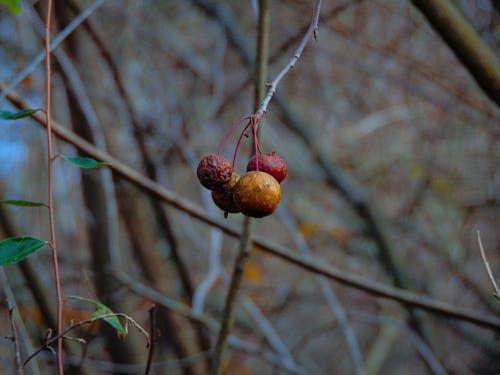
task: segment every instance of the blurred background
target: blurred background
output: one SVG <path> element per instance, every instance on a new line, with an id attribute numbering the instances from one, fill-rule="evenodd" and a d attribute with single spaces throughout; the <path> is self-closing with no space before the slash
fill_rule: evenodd
<path id="1" fill-rule="evenodd" d="M 329 0 L 322 4 L 318 42 L 310 41 L 297 65 L 281 82 L 261 126 L 260 143 L 264 152 L 277 151 L 289 165 L 278 212 L 255 222 L 255 235 L 372 281 L 404 288 L 486 315 L 498 315 L 500 310 L 482 262 L 475 232 L 479 230 L 493 274 L 500 278 L 499 186 L 499 111 L 421 14 L 407 1 L 376 1 Z M 196 178 L 195 168 L 202 155 L 215 152 L 232 122 L 253 111 L 253 63 L 256 41 L 257 1 L 104 1 L 71 0 L 55 2 L 53 31 L 56 35 L 87 8 L 96 8 L 54 52 L 54 120 L 188 201 L 203 207 L 207 216 L 224 219 Z M 500 370 L 498 331 L 436 316 L 330 281 L 256 249 L 245 268 L 233 339 L 225 365 L 226 374 L 399 374 L 404 373 L 497 374 Z M 209 321 L 219 320 L 239 241 L 148 194 L 108 169 L 81 170 L 59 159 L 55 163 L 55 204 L 63 296 L 80 295 L 100 301 L 116 312 L 127 313 L 148 330 L 153 292 L 186 305 Z M 44 129 L 30 118 L 0 122 L 0 199 L 47 200 L 46 138 Z M 86 339 L 86 345 L 68 341 L 65 357 L 69 373 L 100 374 L 141 374 L 148 355 L 144 339 L 132 326 L 126 339 L 120 340 L 108 325 L 101 323 L 76 330 L 72 336 Z M 159 335 L 152 374 L 205 374 L 216 330 L 177 311 L 160 306 L 157 314 Z M 55 326 L 55 292 L 49 247 L 20 263 L 4 267 L 31 345 L 36 348 L 43 344 L 47 328 Z M 0 6 L 0 82 L 8 83 L 42 51 L 45 2 L 24 2 L 17 16 Z M 270 1 L 270 52 L 269 81 L 288 62 L 309 24 L 314 4 L 311 0 Z M 0 206 L 0 238 L 29 235 L 49 239 L 47 209 Z M 493 0 L 452 1 L 496 54 L 500 49 L 500 15 Z M 29 108 L 44 107 L 44 65 L 40 64 L 14 88 Z M 2 337 L 11 335 L 7 303 L 2 290 L 0 309 L 0 373 L 14 373 L 12 342 Z M 94 307 L 82 301 L 66 300 L 64 308 L 64 325 L 91 317 Z M 54 374 L 53 354 L 47 350 L 37 356 L 40 373 Z M 250 140 L 244 138 L 235 169 L 243 173 L 251 151 Z M 56 140 L 56 153 L 86 156 L 67 143 Z M 236 140 L 232 135 L 222 153 L 230 160 Z M 229 215 L 226 222 L 240 229 L 243 215 Z M 0 100 L 0 110 L 17 110 L 7 98 Z"/>

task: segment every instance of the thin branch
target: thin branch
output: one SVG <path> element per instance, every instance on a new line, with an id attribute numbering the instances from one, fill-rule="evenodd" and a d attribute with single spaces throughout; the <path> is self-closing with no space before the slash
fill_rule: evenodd
<path id="1" fill-rule="evenodd" d="M 57 321 L 56 334 L 58 338 L 56 348 L 56 358 L 58 373 L 60 375 L 64 373 L 62 353 L 62 317 L 63 305 L 60 276 L 55 228 L 54 199 L 53 188 L 53 167 L 54 157 L 52 139 L 52 74 L 50 42 L 51 38 L 51 24 L 53 1 L 48 0 L 45 24 L 45 44 L 46 82 L 45 88 L 46 102 L 47 139 L 48 149 L 47 155 L 48 183 L 48 203 L 50 234 L 50 247 L 52 251 L 52 256 L 54 272 L 57 303 Z"/>
<path id="2" fill-rule="evenodd" d="M 47 340 L 44 345 L 39 348 L 27 358 L 24 362 L 24 366 L 33 358 L 44 349 L 48 348 L 49 345 L 56 341 L 62 340 L 68 332 L 81 326 L 93 323 L 98 320 L 101 320 L 114 317 L 121 317 L 125 319 L 138 329 L 138 331 L 144 335 L 148 348 L 151 344 L 149 335 L 144 328 L 138 324 L 135 320 L 126 314 L 122 313 L 110 313 L 108 314 L 104 314 L 97 316 L 75 323 L 71 325 L 59 334 Z"/>
<path id="3" fill-rule="evenodd" d="M 398 301 L 430 312 L 439 315 L 471 322 L 483 326 L 500 330 L 500 318 L 478 314 L 474 311 L 467 310 L 424 295 L 413 293 L 400 288 L 390 287 L 374 281 L 336 268 L 324 262 L 311 257 L 299 254 L 295 251 L 257 236 L 253 236 L 253 243 L 261 250 L 294 264 L 306 270 L 323 275 L 330 279 L 380 297 Z M 53 122 L 54 134 L 97 160 L 104 160 L 110 163 L 110 167 L 119 175 L 165 203 L 213 227 L 217 227 L 230 236 L 237 238 L 241 237 L 241 232 L 233 226 L 218 218 L 206 214 L 205 210 L 184 197 L 169 190 L 158 184 L 116 158 L 91 144 L 59 124 Z M 8 94 L 8 100 L 19 109 L 30 108 L 29 104 L 23 101 L 16 94 Z M 37 113 L 31 116 L 39 125 L 46 126 L 45 119 Z"/>
<path id="4" fill-rule="evenodd" d="M 477 230 L 477 239 L 482 259 L 492 286 L 494 290 L 494 296 L 498 299 L 500 300 L 500 291 L 492 273 L 488 260 L 485 254 L 479 230 Z"/>
<path id="5" fill-rule="evenodd" d="M 87 18 L 107 0 L 97 0 L 87 8 L 77 17 L 63 30 L 53 40 L 49 47 L 49 51 L 52 51 L 63 41 Z M 12 79 L 9 84 L 2 88 L 2 92 L 0 94 L 0 100 L 4 99 L 12 90 L 28 76 L 30 75 L 43 60 L 46 56 L 46 48 L 34 58 L 32 62 Z"/>
<path id="6" fill-rule="evenodd" d="M 311 37 L 317 29 L 318 20 L 320 12 L 321 0 L 316 0 L 314 6 L 314 10 L 312 20 L 310 25 L 290 61 L 287 63 L 270 84 L 266 95 L 262 101 L 255 115 L 259 119 L 265 114 L 270 101 L 275 94 L 277 86 L 281 80 L 295 65 L 298 60 L 301 56 L 304 49 L 307 43 Z"/>

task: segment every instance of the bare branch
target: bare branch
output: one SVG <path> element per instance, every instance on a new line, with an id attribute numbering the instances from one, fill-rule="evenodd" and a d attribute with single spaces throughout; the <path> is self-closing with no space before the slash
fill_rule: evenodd
<path id="1" fill-rule="evenodd" d="M 97 0 L 87 8 L 77 17 L 63 30 L 53 40 L 50 44 L 50 51 L 52 51 L 73 32 L 76 28 L 98 8 L 106 1 L 104 0 Z M 46 56 L 46 52 L 45 49 L 34 58 L 32 62 L 10 81 L 10 83 L 2 88 L 2 92 L 0 94 L 0 100 L 4 99 L 13 89 L 36 69 L 36 68 L 43 60 Z"/>
<path id="2" fill-rule="evenodd" d="M 301 56 L 303 51 L 309 40 L 317 28 L 320 11 L 321 4 L 321 0 L 316 0 L 314 6 L 314 10 L 311 24 L 310 25 L 296 50 L 295 51 L 293 56 L 290 60 L 277 75 L 274 79 L 270 84 L 266 95 L 262 101 L 258 109 L 254 115 L 259 119 L 264 116 L 267 110 L 269 103 L 274 95 L 275 95 L 277 86 L 281 80 L 295 65 L 298 60 Z"/>

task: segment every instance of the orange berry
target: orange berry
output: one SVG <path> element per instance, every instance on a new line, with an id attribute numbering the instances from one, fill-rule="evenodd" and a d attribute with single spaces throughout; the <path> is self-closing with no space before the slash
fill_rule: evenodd
<path id="1" fill-rule="evenodd" d="M 259 171 L 251 171 L 242 176 L 236 184 L 233 190 L 233 197 L 236 207 L 244 214 L 248 216 L 259 218 L 269 215 L 277 208 L 281 197 L 281 191 L 279 183 L 274 177 L 267 173 Z"/>

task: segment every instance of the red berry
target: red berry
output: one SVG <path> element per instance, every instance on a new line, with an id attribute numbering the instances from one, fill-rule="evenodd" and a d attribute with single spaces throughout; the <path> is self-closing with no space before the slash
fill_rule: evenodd
<path id="1" fill-rule="evenodd" d="M 197 176 L 201 184 L 206 188 L 210 190 L 214 190 L 229 182 L 230 179 L 233 172 L 233 168 L 230 162 L 222 156 L 214 154 L 210 154 L 202 158 L 198 165 L 197 172 Z"/>
<path id="2" fill-rule="evenodd" d="M 287 174 L 287 167 L 285 161 L 274 151 L 265 155 L 259 154 L 258 156 L 259 170 L 270 174 L 280 183 L 284 180 Z M 247 171 L 253 171 L 257 170 L 257 156 L 252 157 L 247 164 Z"/>

